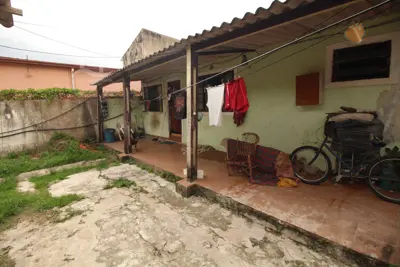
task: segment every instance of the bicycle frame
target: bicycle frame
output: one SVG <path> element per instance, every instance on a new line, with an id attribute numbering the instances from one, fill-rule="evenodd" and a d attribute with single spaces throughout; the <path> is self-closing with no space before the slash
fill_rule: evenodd
<path id="1" fill-rule="evenodd" d="M 361 178 L 366 178 L 364 177 L 360 177 L 361 170 L 365 170 L 361 167 L 364 164 L 367 159 L 372 158 L 378 159 L 380 158 L 375 155 L 375 151 L 371 153 L 366 152 L 363 158 L 359 164 L 356 165 L 360 167 L 360 169 L 356 173 L 354 172 L 355 168 L 354 163 L 354 153 L 352 153 L 352 157 L 351 164 L 349 164 L 345 161 L 342 159 L 342 155 L 341 154 L 334 151 L 330 148 L 329 144 L 336 144 L 328 139 L 327 135 L 324 140 L 320 146 L 318 152 L 310 162 L 310 166 L 318 157 L 323 149 L 324 148 L 328 150 L 336 160 L 338 164 L 337 163 L 335 167 L 338 172 L 338 175 L 341 175 L 342 164 L 344 168 L 350 171 L 350 177 Z M 360 147 L 352 146 L 344 146 L 347 147 L 351 147 L 358 148 Z"/>

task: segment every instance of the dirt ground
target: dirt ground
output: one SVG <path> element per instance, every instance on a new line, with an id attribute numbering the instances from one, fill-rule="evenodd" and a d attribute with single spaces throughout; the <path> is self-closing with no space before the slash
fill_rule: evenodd
<path id="1" fill-rule="evenodd" d="M 26 267 L 39 266 L 43 267 L 66 266 L 75 267 L 92 266 L 172 266 L 203 267 L 220 266 L 294 266 L 355 266 L 314 251 L 285 237 L 269 231 L 265 222 L 252 218 L 244 218 L 202 198 L 196 197 L 185 199 L 175 193 L 174 185 L 157 176 L 148 173 L 132 165 L 125 164 L 100 171 L 94 170 L 69 176 L 69 178 L 52 185 L 49 190 L 53 197 L 71 193 L 83 195 L 84 199 L 60 210 L 58 216 L 52 220 L 23 220 L 13 228 L 0 234 L 0 248 L 9 260 L 13 260 L 16 266 Z M 129 188 L 121 188 L 103 189 L 109 181 L 124 178 L 134 181 L 136 185 Z"/>

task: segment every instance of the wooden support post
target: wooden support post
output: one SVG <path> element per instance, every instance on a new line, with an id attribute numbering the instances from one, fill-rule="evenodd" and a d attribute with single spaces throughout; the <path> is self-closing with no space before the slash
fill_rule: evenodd
<path id="1" fill-rule="evenodd" d="M 23 16 L 23 10 L 21 9 L 16 8 L 9 6 L 0 6 L 0 12 L 7 13 L 20 16 Z"/>
<path id="2" fill-rule="evenodd" d="M 123 91 L 124 111 L 124 150 L 125 154 L 129 154 L 132 153 L 131 132 L 131 113 L 130 100 L 131 96 L 130 85 L 130 81 L 129 77 L 124 77 L 123 82 Z"/>
<path id="3" fill-rule="evenodd" d="M 198 141 L 197 124 L 197 85 L 194 85 L 197 83 L 198 71 L 198 65 L 197 54 L 193 51 L 189 45 L 186 52 L 187 68 L 186 72 L 187 80 L 187 87 L 192 86 L 191 87 L 187 89 L 187 155 L 187 178 L 189 182 L 195 181 L 197 177 L 197 145 Z M 190 85 L 194 84 L 193 86 Z"/>
<path id="4" fill-rule="evenodd" d="M 98 143 L 100 143 L 104 141 L 104 119 L 102 110 L 103 92 L 103 87 L 101 86 L 97 86 L 97 139 Z"/>

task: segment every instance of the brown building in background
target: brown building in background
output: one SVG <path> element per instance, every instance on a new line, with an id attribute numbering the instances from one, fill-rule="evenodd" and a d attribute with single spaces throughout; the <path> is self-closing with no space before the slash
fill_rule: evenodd
<path id="1" fill-rule="evenodd" d="M 70 88 L 84 90 L 96 90 L 96 86 L 91 86 L 91 84 L 105 77 L 117 69 L 113 68 L 107 68 L 69 64 L 50 62 L 20 59 L 4 57 L 0 57 L 0 90 L 9 89 L 15 89 L 20 90 L 32 88 L 37 89 L 52 88 L 56 87 L 61 88 Z M 122 83 L 117 83 L 104 87 L 104 90 L 110 92 L 122 92 Z M 132 82 L 131 85 L 132 90 L 140 92 L 140 82 Z"/>

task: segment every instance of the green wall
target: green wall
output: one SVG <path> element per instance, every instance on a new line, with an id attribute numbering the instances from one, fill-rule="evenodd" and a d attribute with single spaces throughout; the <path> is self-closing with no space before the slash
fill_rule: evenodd
<path id="1" fill-rule="evenodd" d="M 123 115 L 123 108 L 124 106 L 122 98 L 107 98 L 108 108 L 108 116 L 104 124 L 104 128 L 111 128 L 115 129 L 118 122 L 123 126 L 124 124 Z M 133 127 L 136 123 L 139 127 L 143 127 L 143 104 L 139 103 L 141 99 L 138 97 L 134 97 L 131 103 L 132 108 L 134 108 L 131 113 L 131 118 L 132 125 Z M 107 119 L 115 117 L 115 116 L 119 117 L 107 121 Z"/>
<path id="2" fill-rule="evenodd" d="M 327 46 L 346 41 L 342 33 L 284 60 L 280 59 L 300 50 L 308 47 L 317 41 L 310 41 L 291 46 L 273 54 L 256 63 L 252 63 L 250 68 L 240 68 L 236 70 L 245 80 L 247 87 L 250 106 L 244 124 L 238 127 L 233 123 L 233 113 L 223 113 L 223 125 L 219 127 L 209 127 L 208 113 L 204 113 L 204 118 L 198 125 L 198 132 L 199 144 L 210 145 L 220 150 L 224 150 L 220 143 L 223 138 L 239 138 L 243 132 L 256 132 L 260 137 L 260 145 L 269 146 L 288 152 L 301 145 L 318 143 L 323 137 L 323 125 L 326 113 L 338 111 L 340 106 L 349 106 L 362 109 L 370 109 L 379 110 L 384 103 L 378 104 L 378 98 L 382 98 L 384 91 L 391 89 L 391 85 L 384 85 L 338 88 L 324 88 L 322 104 L 308 107 L 297 107 L 295 103 L 295 76 L 315 72 L 319 72 L 324 76 L 327 53 Z M 169 137 L 169 130 L 168 113 L 165 99 L 164 104 L 164 113 L 155 113 L 145 112 L 145 128 L 147 133 L 158 136 Z M 366 30 L 367 37 L 387 33 L 400 31 L 400 26 L 398 22 L 383 26 L 371 28 Z M 240 62 L 240 58 L 221 65 L 216 65 L 213 69 L 206 72 L 216 73 Z M 166 80 L 174 80 L 169 76 L 165 76 L 158 82 L 152 84 L 163 83 L 164 96 L 166 94 Z M 183 142 L 186 142 L 186 119 L 182 123 Z M 185 85 L 185 74 L 174 76 L 181 81 L 181 86 Z M 340 29 L 345 29 L 343 26 L 321 34 L 325 36 L 336 32 Z M 369 23 L 364 23 L 367 28 L 369 24 L 376 25 L 383 19 L 377 19 Z M 279 60 L 279 62 L 257 72 L 255 70 Z M 150 125 L 152 117 L 164 123 Z M 257 56 L 249 54 L 248 59 Z M 400 65 L 398 57 L 395 64 Z M 266 48 L 261 51 L 267 51 L 271 48 Z M 207 74 L 201 71 L 199 75 Z M 383 18 L 384 22 L 390 18 Z"/>

